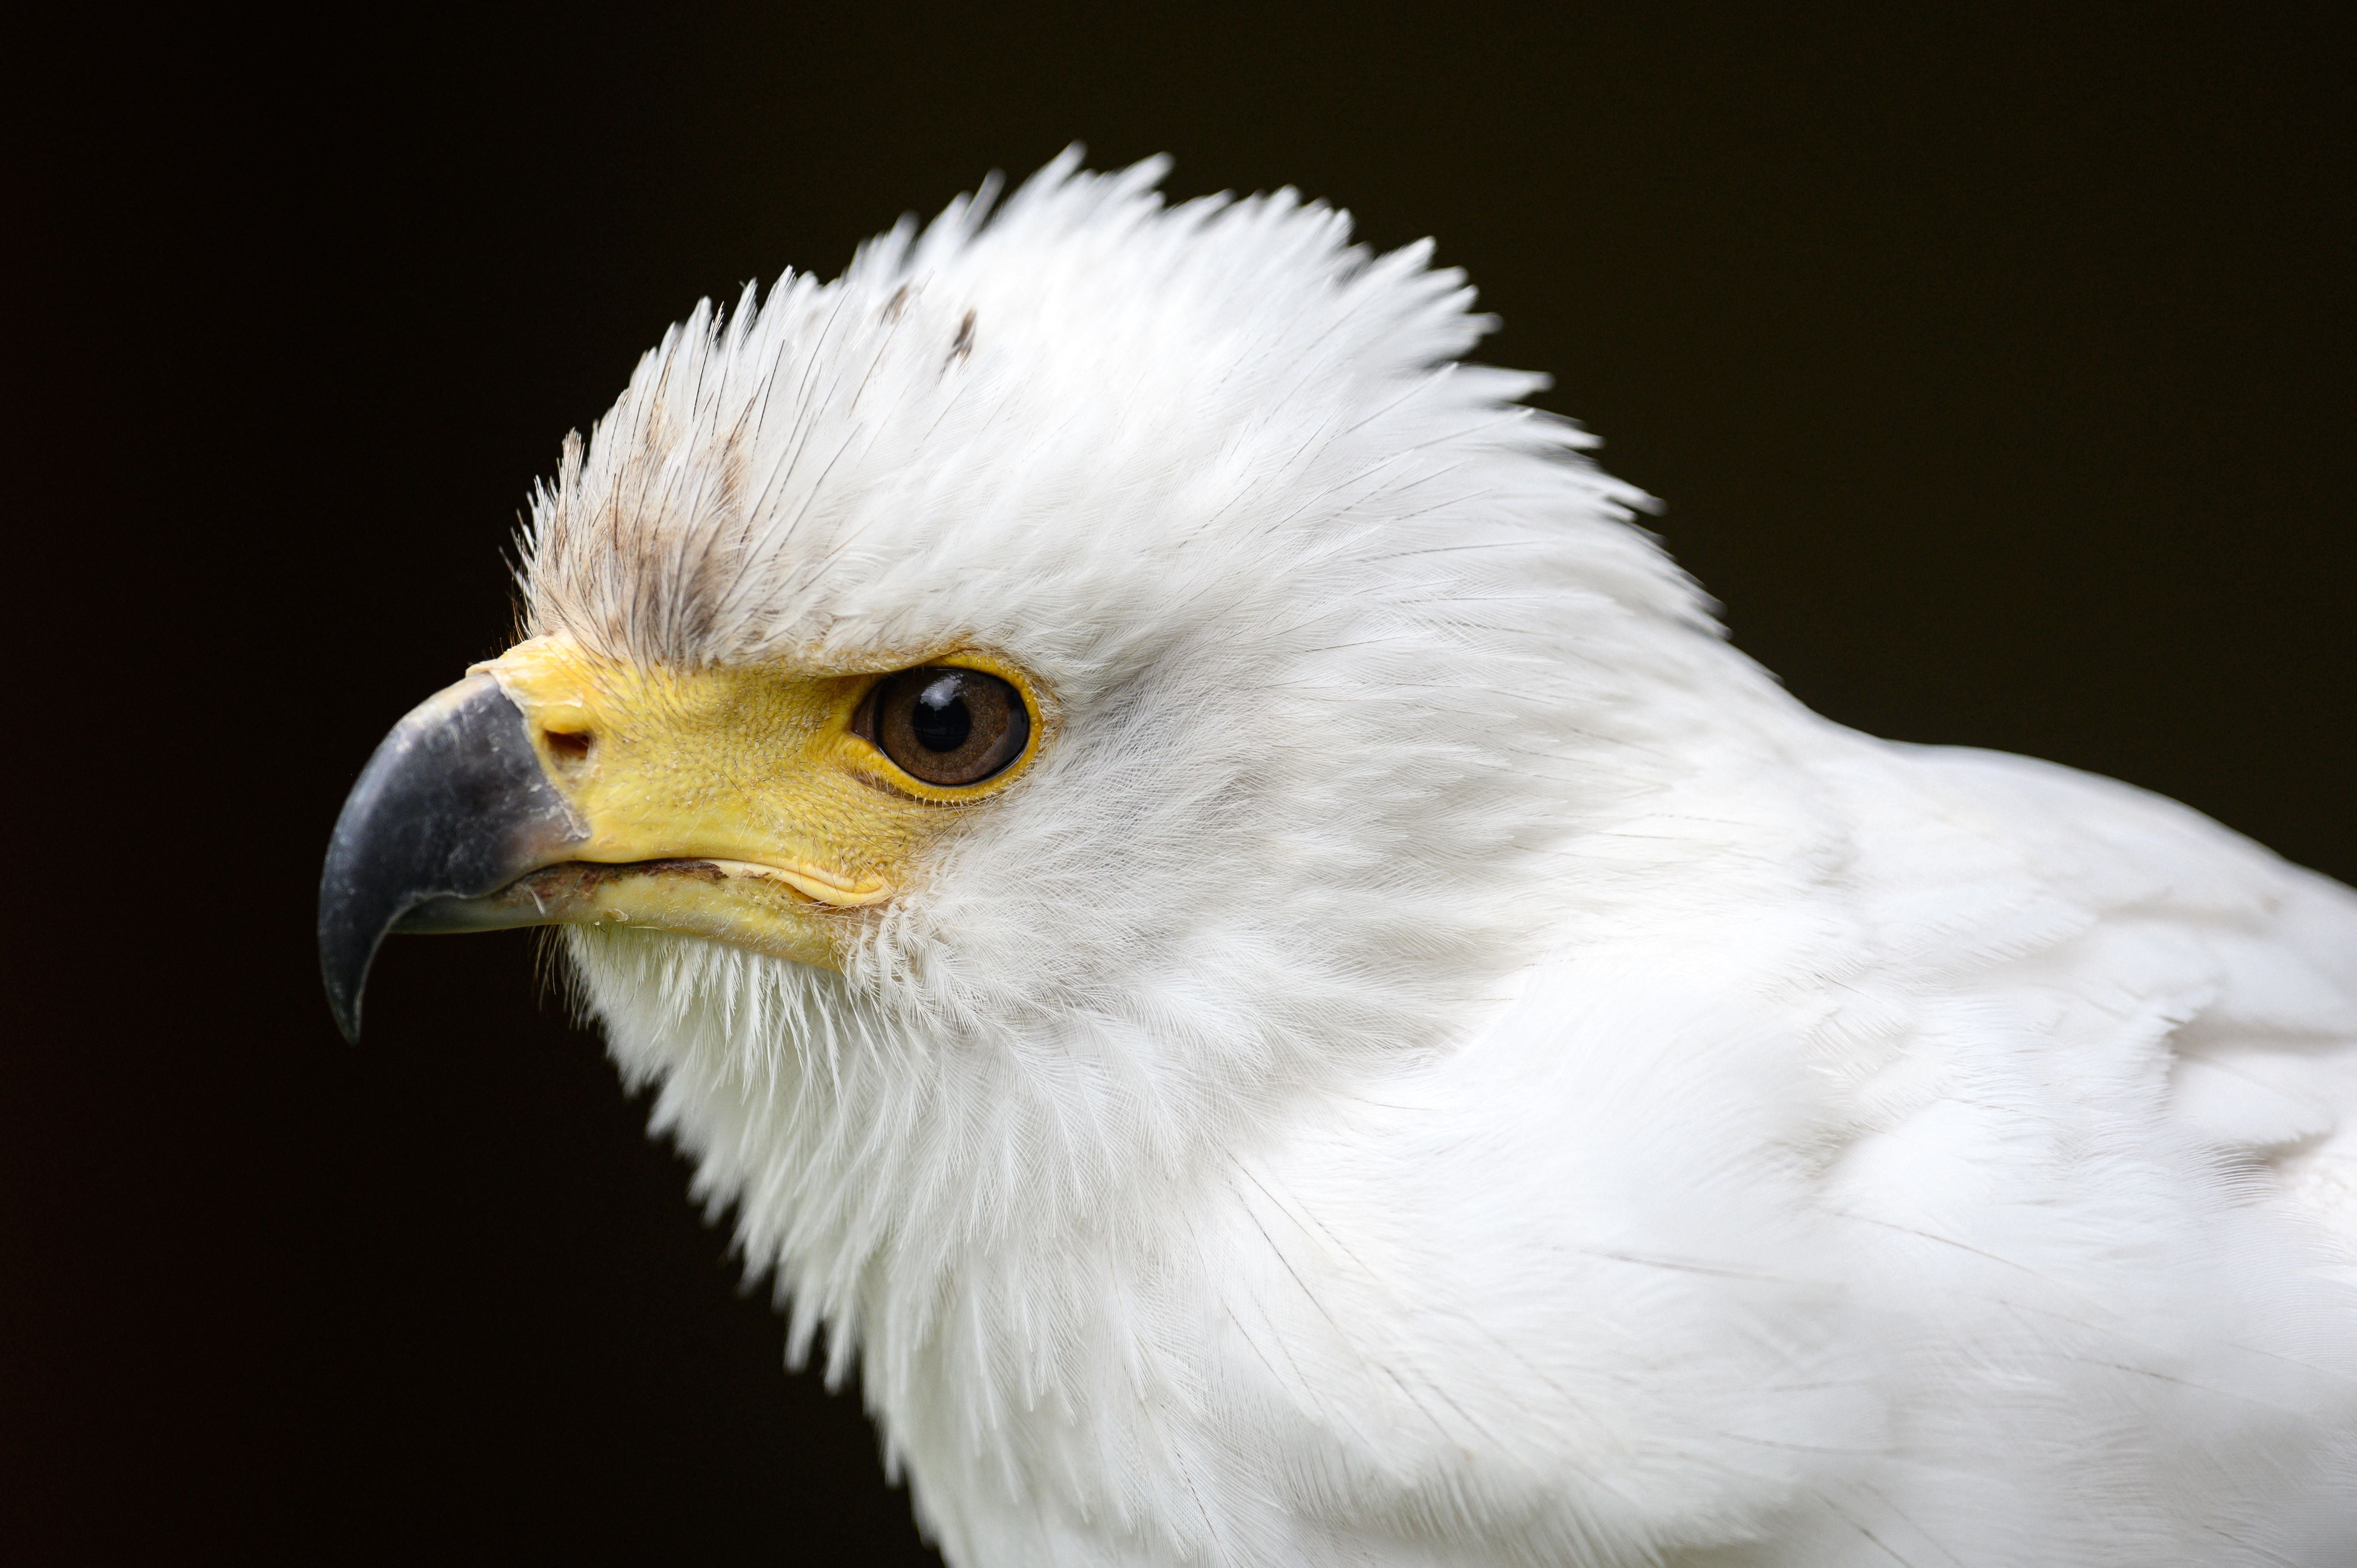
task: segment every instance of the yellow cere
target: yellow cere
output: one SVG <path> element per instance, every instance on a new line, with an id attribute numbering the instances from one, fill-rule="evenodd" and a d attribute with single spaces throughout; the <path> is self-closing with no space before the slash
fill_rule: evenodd
<path id="1" fill-rule="evenodd" d="M 979 786 L 943 789 L 910 777 L 852 729 L 862 701 L 888 671 L 818 675 L 767 664 L 685 671 L 643 667 L 599 656 L 563 638 L 537 638 L 483 665 L 522 711 L 546 775 L 580 816 L 592 835 L 574 859 L 618 868 L 563 879 L 573 919 L 675 929 L 808 962 L 836 964 L 850 912 L 881 902 L 909 880 L 920 856 L 961 814 L 948 808 L 996 793 L 1027 769 L 1042 739 L 1039 703 L 1029 680 L 996 659 L 948 654 L 910 662 L 964 665 L 1001 676 L 1020 690 L 1034 719 L 1025 755 Z M 699 863 L 620 870 L 642 862 Z"/>

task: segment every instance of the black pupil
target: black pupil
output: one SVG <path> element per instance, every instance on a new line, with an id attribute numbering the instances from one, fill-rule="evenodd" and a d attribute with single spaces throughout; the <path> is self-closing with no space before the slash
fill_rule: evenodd
<path id="1" fill-rule="evenodd" d="M 962 693 L 963 682 L 956 675 L 945 675 L 919 693 L 910 720 L 914 738 L 930 750 L 937 753 L 955 750 L 966 741 L 973 728 L 973 717 Z"/>

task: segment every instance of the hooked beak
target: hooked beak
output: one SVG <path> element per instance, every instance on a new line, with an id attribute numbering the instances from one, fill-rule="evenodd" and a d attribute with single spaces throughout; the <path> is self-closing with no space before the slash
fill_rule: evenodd
<path id="1" fill-rule="evenodd" d="M 395 726 L 365 768 L 336 825 L 321 880 L 318 928 L 323 976 L 339 1026 L 356 1039 L 364 983 L 376 949 L 388 932 L 454 932 L 552 924 L 674 933 L 798 963 L 839 969 L 876 908 L 917 877 L 924 855 L 974 803 L 1007 786 L 1031 755 L 970 788 L 933 786 L 905 772 L 865 733 L 858 714 L 885 675 L 803 671 L 782 660 L 683 669 L 622 661 L 553 635 L 522 642 L 416 708 Z"/>
<path id="2" fill-rule="evenodd" d="M 379 746 L 349 796 L 335 826 L 321 878 L 317 929 L 323 979 L 337 1023 L 348 1041 L 358 1041 L 365 979 L 382 939 L 395 929 L 447 930 L 540 923 L 537 918 L 500 918 L 489 910 L 468 919 L 453 905 L 490 896 L 538 869 L 565 861 L 590 837 L 587 827 L 548 779 L 530 737 L 524 715 L 491 674 L 478 672 L 432 696 L 400 721 Z"/>

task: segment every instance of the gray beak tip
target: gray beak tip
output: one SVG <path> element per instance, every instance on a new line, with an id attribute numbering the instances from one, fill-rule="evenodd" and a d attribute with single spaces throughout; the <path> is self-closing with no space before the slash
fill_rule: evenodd
<path id="1" fill-rule="evenodd" d="M 436 898 L 477 899 L 556 859 L 586 838 L 583 827 L 542 769 L 521 712 L 491 676 L 479 673 L 438 693 L 401 720 L 379 746 L 346 800 L 332 834 L 321 877 L 317 929 L 323 982 L 337 1025 L 348 1041 L 358 1043 L 365 981 L 382 939 L 412 909 Z"/>
<path id="2" fill-rule="evenodd" d="M 398 914 L 383 917 L 383 926 L 371 930 L 364 910 L 373 901 L 352 897 L 348 878 L 336 875 L 343 835 L 340 822 L 320 890 L 317 931 L 322 980 L 329 1007 L 339 1029 L 348 1043 L 358 1044 L 361 1029 L 361 1003 L 367 978 L 381 937 Z M 349 801 L 344 811 L 349 817 L 352 808 Z"/>

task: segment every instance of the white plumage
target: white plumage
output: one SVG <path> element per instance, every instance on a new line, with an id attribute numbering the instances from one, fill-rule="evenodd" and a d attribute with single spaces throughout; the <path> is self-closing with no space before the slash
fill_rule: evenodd
<path id="1" fill-rule="evenodd" d="M 801 277 L 673 331 L 535 505 L 524 575 L 533 628 L 640 661 L 869 669 L 952 641 L 1006 650 L 1053 694 L 1052 746 L 869 921 L 844 975 L 660 932 L 569 931 L 583 993 L 622 1065 L 791 1307 L 790 1352 L 854 1364 L 924 1523 L 959 1568 L 1082 1564 L 2066 1565 L 2357 1562 L 2357 897 L 2165 800 L 2018 757 L 1883 744 L 1813 716 L 1720 639 L 1699 594 L 1629 521 L 1641 497 L 1585 461 L 1577 427 L 1515 405 L 1541 379 L 1459 362 L 1486 327 L 1458 274 L 1349 247 L 1346 217 L 1284 196 L 1163 207 L 1157 163 L 1096 178 L 1066 157 L 985 218 L 985 199 L 871 243 L 834 284 Z"/>

